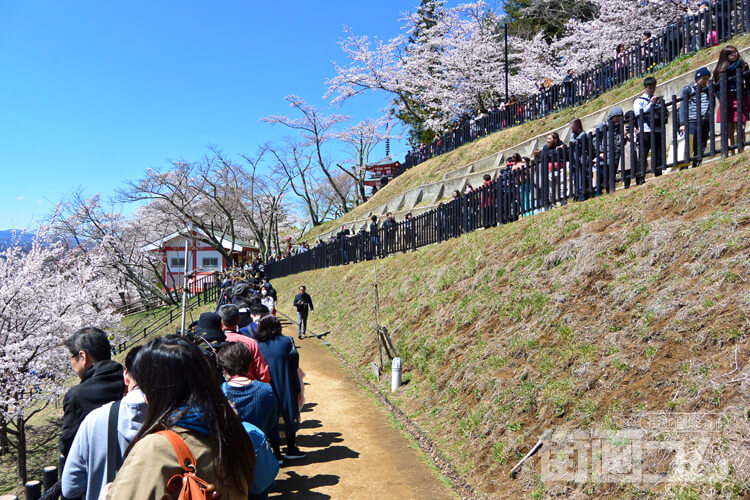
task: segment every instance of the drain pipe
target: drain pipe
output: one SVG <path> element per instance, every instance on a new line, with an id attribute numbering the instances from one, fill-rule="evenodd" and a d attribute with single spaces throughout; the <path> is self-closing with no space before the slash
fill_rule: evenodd
<path id="1" fill-rule="evenodd" d="M 401 384 L 402 374 L 402 361 L 400 357 L 395 357 L 392 361 L 392 378 L 391 391 L 394 392 L 399 388 Z"/>

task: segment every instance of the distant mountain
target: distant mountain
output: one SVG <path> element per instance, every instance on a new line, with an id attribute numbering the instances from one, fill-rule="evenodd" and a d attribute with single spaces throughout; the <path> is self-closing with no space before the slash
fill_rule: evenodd
<path id="1" fill-rule="evenodd" d="M 9 247 L 14 240 L 20 238 L 20 242 L 23 247 L 30 247 L 33 241 L 35 234 L 32 232 L 28 232 L 21 235 L 21 230 L 14 230 L 0 230 L 0 251 L 5 249 Z M 16 233 L 15 238 L 14 237 L 14 232 Z"/>

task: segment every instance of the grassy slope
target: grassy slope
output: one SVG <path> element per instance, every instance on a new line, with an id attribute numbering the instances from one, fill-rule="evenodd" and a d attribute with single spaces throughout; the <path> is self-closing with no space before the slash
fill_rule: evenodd
<path id="1" fill-rule="evenodd" d="M 725 411 L 739 418 L 747 433 L 747 382 L 726 384 L 730 377 L 715 379 L 733 369 L 735 348 L 739 349 L 741 371 L 747 358 L 747 337 L 750 332 L 750 163 L 746 155 L 656 179 L 639 188 L 568 206 L 378 262 L 381 320 L 390 330 L 404 363 L 407 385 L 392 398 L 418 423 L 466 478 L 483 495 L 526 497 L 547 488 L 528 467 L 514 480 L 507 479 L 509 470 L 547 428 L 597 426 L 615 429 L 638 411 Z M 275 282 L 284 310 L 298 283 L 306 283 L 318 306 L 311 318 L 317 331 L 331 330 L 330 341 L 367 377 L 367 364 L 375 358 L 373 264 L 369 262 L 295 275 Z M 671 492 L 678 498 L 703 497 L 723 487 L 728 497 L 748 485 L 748 465 L 719 485 L 693 485 Z M 636 488 L 587 484 L 575 494 L 649 496 Z M 567 486 L 553 485 L 547 490 L 572 496 Z M 729 447 L 743 442 L 728 434 Z"/>
<path id="2" fill-rule="evenodd" d="M 409 170 L 391 182 L 368 201 L 335 221 L 329 221 L 308 231 L 302 239 L 310 242 L 314 241 L 318 235 L 348 221 L 363 217 L 367 212 L 409 189 L 442 179 L 443 174 L 464 166 L 547 131 L 566 125 L 573 118 L 590 114 L 637 93 L 642 90 L 642 79 L 636 78 L 609 92 L 585 104 L 557 112 L 541 119 L 532 121 L 517 127 L 494 133 L 438 157 L 429 160 Z M 653 74 L 660 81 L 664 81 L 716 60 L 722 46 L 701 51 L 691 56 L 686 56 L 674 61 L 665 68 Z M 750 35 L 737 36 L 731 43 L 743 49 L 750 43 Z"/>

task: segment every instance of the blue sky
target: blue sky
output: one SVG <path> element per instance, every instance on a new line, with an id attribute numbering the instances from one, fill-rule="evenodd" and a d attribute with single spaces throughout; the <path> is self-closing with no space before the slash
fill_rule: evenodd
<path id="1" fill-rule="evenodd" d="M 79 185 L 86 194 L 111 194 L 126 181 L 139 178 L 147 167 L 164 167 L 168 160 L 198 160 L 212 144 L 231 156 L 254 153 L 262 142 L 283 140 L 283 129 L 259 122 L 260 117 L 289 112 L 282 98 L 293 93 L 320 107 L 331 109 L 323 99 L 325 80 L 333 75 L 332 59 L 345 62 L 338 45 L 344 24 L 352 27 L 355 33 L 388 38 L 400 31 L 400 12 L 415 8 L 419 1 L 382 0 L 378 2 L 336 1 L 305 2 L 296 0 L 207 2 L 195 0 L 171 1 L 0 1 L 0 229 L 33 227 L 36 219 L 49 212 L 53 204 Z M 375 118 L 386 103 L 384 95 L 354 99 L 335 111 L 358 119 Z M 392 156 L 402 158 L 406 150 L 404 144 L 392 143 Z"/>

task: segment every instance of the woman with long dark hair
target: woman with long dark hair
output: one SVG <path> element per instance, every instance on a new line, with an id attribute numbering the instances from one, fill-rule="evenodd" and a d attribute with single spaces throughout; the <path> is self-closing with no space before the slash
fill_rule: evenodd
<path id="1" fill-rule="evenodd" d="M 718 61 L 713 73 L 713 82 L 716 87 L 716 95 L 719 96 L 720 89 L 719 85 L 722 72 L 727 74 L 728 95 L 727 110 L 723 111 L 727 113 L 728 128 L 730 147 L 736 144 L 736 137 L 738 117 L 738 94 L 742 92 L 742 116 L 744 125 L 750 118 L 750 82 L 745 74 L 748 70 L 748 64 L 740 57 L 738 49 L 734 46 L 728 45 L 721 50 Z M 740 139 L 739 152 L 744 149 L 745 134 L 744 127 L 740 131 Z M 737 80 L 736 71 L 739 67 L 743 75 L 739 83 Z M 717 121 L 721 122 L 721 103 L 717 112 Z M 729 155 L 734 154 L 734 149 L 730 149 Z"/>
<path id="2" fill-rule="evenodd" d="M 261 352 L 268 363 L 271 374 L 271 384 L 279 405 L 279 414 L 283 418 L 286 447 L 283 457 L 287 459 L 305 458 L 305 455 L 296 447 L 296 432 L 299 427 L 299 395 L 301 388 L 298 372 L 299 362 L 299 356 L 292 339 L 282 334 L 282 327 L 280 321 L 272 315 L 267 315 L 260 319 L 255 337 L 258 342 Z M 280 440 L 278 424 L 267 433 L 268 439 L 277 457 L 281 457 L 280 450 Z"/>
<path id="3" fill-rule="evenodd" d="M 221 390 L 207 359 L 199 348 L 180 336 L 169 335 L 151 341 L 143 348 L 134 361 L 136 380 L 146 398 L 148 407 L 143 425 L 126 450 L 124 462 L 107 494 L 107 499 L 148 499 L 171 498 L 166 486 L 169 479 L 183 472 L 170 441 L 158 431 L 171 430 L 183 439 L 196 459 L 196 475 L 216 487 L 223 500 L 247 499 L 249 487 L 252 483 L 255 460 L 253 443 Z"/>

